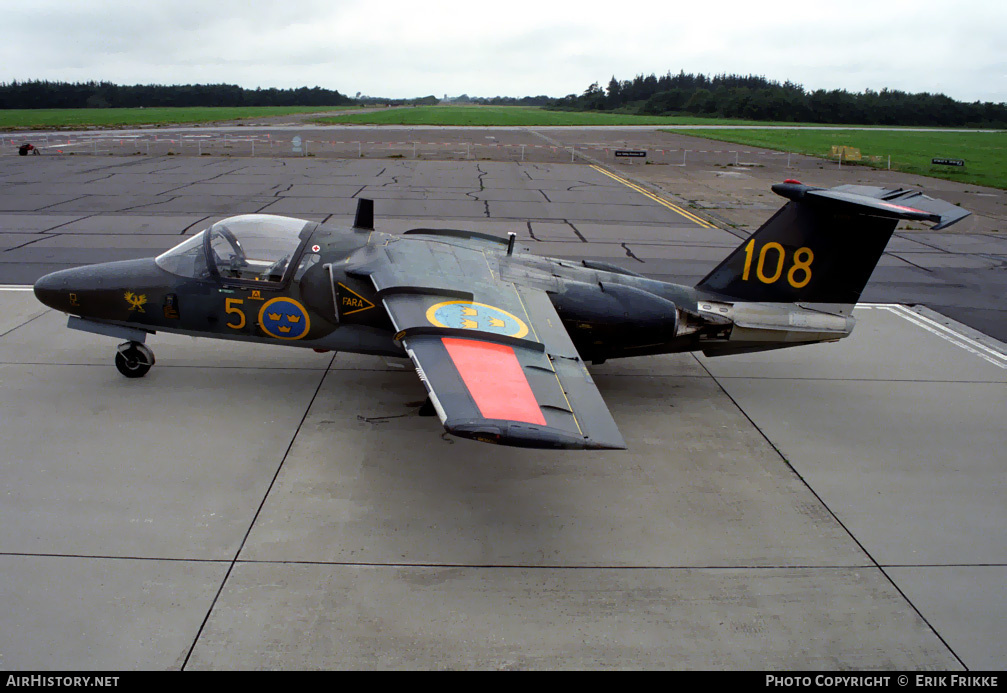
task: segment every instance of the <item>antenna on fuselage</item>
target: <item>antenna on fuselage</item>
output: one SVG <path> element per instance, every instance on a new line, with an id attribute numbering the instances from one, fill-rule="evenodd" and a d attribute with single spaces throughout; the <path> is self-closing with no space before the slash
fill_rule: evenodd
<path id="1" fill-rule="evenodd" d="M 373 200 L 360 198 L 357 205 L 353 227 L 358 229 L 367 230 L 374 230 L 374 204 Z"/>

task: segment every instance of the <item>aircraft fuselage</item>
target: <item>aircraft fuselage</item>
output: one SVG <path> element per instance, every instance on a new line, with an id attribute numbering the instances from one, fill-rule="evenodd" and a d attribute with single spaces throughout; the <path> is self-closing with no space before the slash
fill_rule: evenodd
<path id="1" fill-rule="evenodd" d="M 365 230 L 307 223 L 278 282 L 228 275 L 214 250 L 202 271 L 171 272 L 172 262 L 154 258 L 106 263 L 61 271 L 45 276 L 34 285 L 37 298 L 48 306 L 89 321 L 153 332 L 161 331 L 203 337 L 274 343 L 290 346 L 404 357 L 403 349 L 396 342 L 394 328 L 370 279 L 347 270 L 347 258 L 367 246 L 377 247 L 406 237 Z M 602 263 L 582 263 L 515 252 L 508 256 L 503 240 L 486 241 L 486 253 L 496 264 L 502 278 L 545 288 L 584 360 L 599 361 L 616 357 L 696 349 L 701 330 L 687 328 L 691 317 L 699 325 L 696 291 L 689 287 L 648 279 Z M 445 235 L 437 240 L 450 244 L 464 235 Z M 424 243 L 441 232 L 423 233 Z"/>

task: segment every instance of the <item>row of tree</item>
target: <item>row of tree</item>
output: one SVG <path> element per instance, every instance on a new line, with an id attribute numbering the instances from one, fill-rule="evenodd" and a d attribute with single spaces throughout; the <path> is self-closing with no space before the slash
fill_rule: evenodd
<path id="1" fill-rule="evenodd" d="M 353 104 L 354 100 L 335 90 L 302 87 L 294 89 L 246 89 L 235 85 L 221 84 L 191 85 L 119 85 L 108 82 L 93 82 L 77 83 L 42 81 L 15 81 L 10 83 L 0 83 L 0 109 L 28 108 L 89 108 L 209 106 L 340 106 Z"/>
<path id="2" fill-rule="evenodd" d="M 956 126 L 1007 126 L 1007 104 L 986 102 L 959 102 L 942 94 L 920 93 L 913 94 L 895 90 L 852 92 L 844 90 L 817 90 L 808 92 L 800 85 L 788 81 L 781 84 L 756 75 L 717 75 L 713 77 L 683 73 L 676 75 L 669 73 L 661 77 L 639 75 L 632 80 L 619 81 L 613 76 L 605 90 L 594 82 L 581 95 L 572 94 L 554 101 L 550 108 L 565 110 L 613 111 L 651 115 L 693 114 L 703 116 L 797 122 L 880 125 Z"/>
<path id="3" fill-rule="evenodd" d="M 781 83 L 753 75 L 717 75 L 687 74 L 683 71 L 676 75 L 639 75 L 630 81 L 612 78 L 605 90 L 596 82 L 579 95 L 571 94 L 558 100 L 547 96 L 507 97 L 444 97 L 446 102 L 491 105 L 541 106 L 561 110 L 613 111 L 650 115 L 694 114 L 702 116 L 797 122 L 890 125 L 1007 127 L 1007 103 L 959 102 L 942 94 L 920 93 L 912 94 L 895 90 L 852 92 L 841 90 L 819 90 L 808 92 L 802 86 L 789 81 Z M 433 95 L 410 99 L 389 99 L 358 94 L 353 99 L 335 90 L 303 87 L 292 89 L 249 89 L 227 84 L 187 85 L 119 85 L 108 82 L 86 82 L 16 81 L 0 84 L 0 109 L 25 108 L 87 108 L 213 106 L 292 106 L 399 105 L 428 105 L 442 102 Z"/>
<path id="4" fill-rule="evenodd" d="M 394 99 L 383 97 L 372 97 L 358 93 L 355 100 L 359 105 L 368 106 L 407 106 L 449 104 L 462 105 L 491 105 L 514 106 L 551 106 L 557 101 L 555 97 L 544 96 L 508 97 L 501 96 L 489 97 L 473 97 L 465 94 L 455 97 L 444 95 L 443 99 L 430 95 L 422 97 L 406 99 Z"/>
<path id="5" fill-rule="evenodd" d="M 543 95 L 520 97 L 506 97 L 502 96 L 488 97 L 472 97 L 466 94 L 455 97 L 445 96 L 441 103 L 446 103 L 466 105 L 518 106 L 535 107 L 551 106 L 556 102 L 556 98 Z"/>

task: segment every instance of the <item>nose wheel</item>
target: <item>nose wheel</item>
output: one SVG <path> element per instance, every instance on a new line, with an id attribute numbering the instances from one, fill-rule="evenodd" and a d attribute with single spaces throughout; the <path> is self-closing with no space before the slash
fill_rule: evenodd
<path id="1" fill-rule="evenodd" d="M 136 378 L 143 377 L 155 363 L 154 353 L 143 344 L 138 342 L 126 342 L 118 346 L 115 361 L 116 367 L 121 374 L 128 378 Z"/>

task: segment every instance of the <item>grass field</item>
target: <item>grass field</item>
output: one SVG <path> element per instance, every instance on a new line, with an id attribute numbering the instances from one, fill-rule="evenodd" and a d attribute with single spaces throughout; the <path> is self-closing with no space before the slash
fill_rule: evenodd
<path id="1" fill-rule="evenodd" d="M 835 130 L 826 131 L 806 130 L 691 130 L 667 130 L 674 133 L 827 158 L 831 158 L 831 146 L 847 146 L 859 148 L 864 159 L 857 164 L 886 169 L 890 155 L 892 170 L 993 187 L 1007 189 L 1007 132 L 987 133 L 966 131 L 940 132 Z M 965 167 L 932 165 L 931 158 L 963 159 Z"/>
<path id="2" fill-rule="evenodd" d="M 553 111 L 532 107 L 502 106 L 422 106 L 358 113 L 329 118 L 318 118 L 315 122 L 330 124 L 423 125 L 466 126 L 530 126 L 655 125 L 690 125 L 694 124 L 743 125 L 767 124 L 754 121 L 703 118 L 687 116 L 644 116 L 610 113 Z"/>
<path id="3" fill-rule="evenodd" d="M 341 110 L 345 107 L 208 107 L 75 109 L 18 109 L 0 110 L 0 129 L 32 129 L 93 126 L 104 127 L 181 124 L 198 123 L 286 115 L 297 113 L 312 113 Z"/>

